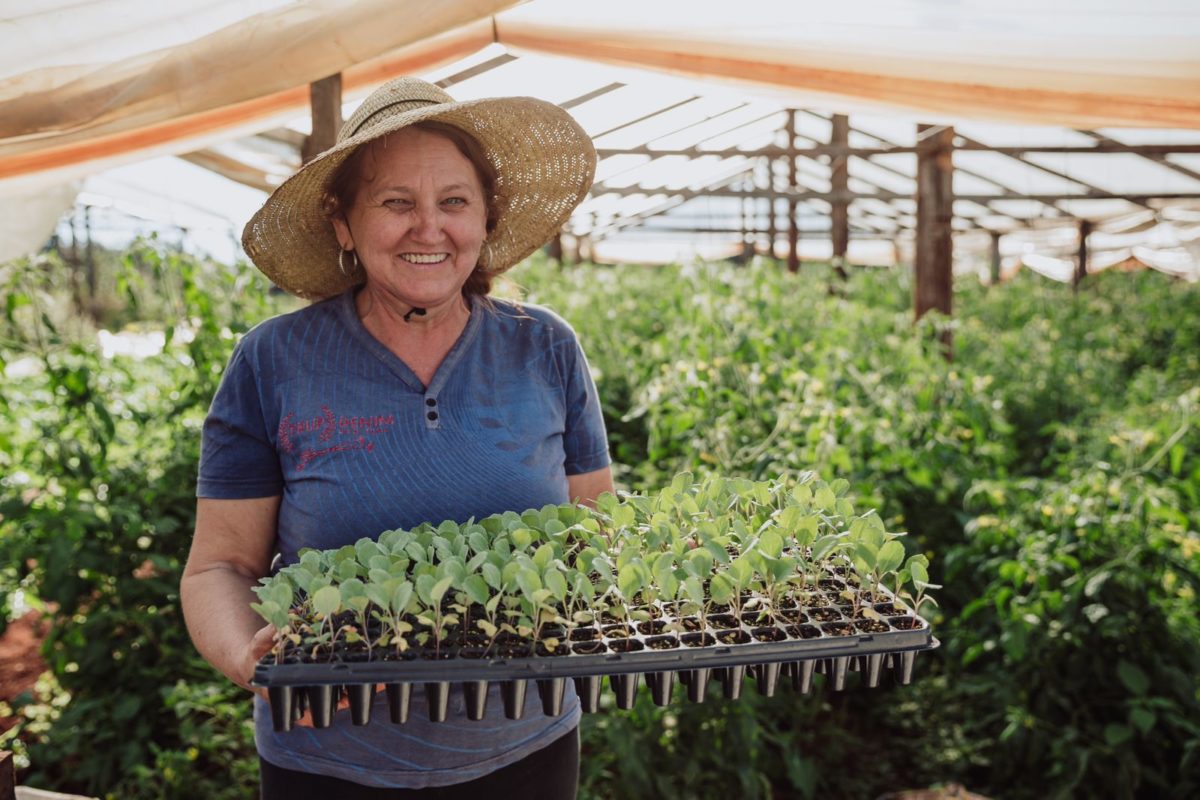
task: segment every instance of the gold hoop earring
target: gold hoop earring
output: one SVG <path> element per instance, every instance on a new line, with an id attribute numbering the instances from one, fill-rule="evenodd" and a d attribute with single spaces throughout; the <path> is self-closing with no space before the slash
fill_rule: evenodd
<path id="1" fill-rule="evenodd" d="M 483 264 L 487 269 L 493 269 L 494 255 L 492 244 L 491 242 L 485 240 L 483 244 L 483 249 L 484 253 Z"/>
<path id="2" fill-rule="evenodd" d="M 338 264 L 340 272 L 347 277 L 352 277 L 350 273 L 348 273 L 344 264 L 344 256 L 348 251 L 352 257 L 352 270 L 358 271 L 359 265 L 356 252 L 352 250 L 339 249 Z"/>

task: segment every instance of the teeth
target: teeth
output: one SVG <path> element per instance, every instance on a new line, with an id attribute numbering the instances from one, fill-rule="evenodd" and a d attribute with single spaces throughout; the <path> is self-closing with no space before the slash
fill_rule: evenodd
<path id="1" fill-rule="evenodd" d="M 444 253 L 428 254 L 410 253 L 402 254 L 403 259 L 415 264 L 434 264 L 439 263 L 447 258 L 448 254 Z"/>

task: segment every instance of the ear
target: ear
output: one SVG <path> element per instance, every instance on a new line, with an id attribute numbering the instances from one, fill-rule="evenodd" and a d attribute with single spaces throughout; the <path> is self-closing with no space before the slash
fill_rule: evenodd
<path id="1" fill-rule="evenodd" d="M 354 250 L 354 241 L 344 214 L 338 212 L 330 217 L 330 222 L 334 229 L 339 245 L 343 250 L 350 251 Z"/>

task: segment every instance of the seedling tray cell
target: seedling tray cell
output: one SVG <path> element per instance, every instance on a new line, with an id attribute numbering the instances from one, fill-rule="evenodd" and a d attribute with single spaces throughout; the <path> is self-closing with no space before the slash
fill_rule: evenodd
<path id="1" fill-rule="evenodd" d="M 442 722 L 448 717 L 450 693 L 456 689 L 463 692 L 468 719 L 481 720 L 486 712 L 487 687 L 494 681 L 501 684 L 506 717 L 520 720 L 529 683 L 534 683 L 545 715 L 561 715 L 567 679 L 573 679 L 584 712 L 598 712 L 604 676 L 608 679 L 617 709 L 632 709 L 638 684 L 644 679 L 657 706 L 667 706 L 676 695 L 677 682 L 686 688 L 677 693 L 692 702 L 704 702 L 710 680 L 717 679 L 727 700 L 739 700 L 746 675 L 752 676 L 759 693 L 769 697 L 776 694 L 782 675 L 796 692 L 811 692 L 813 671 L 823 674 L 834 691 L 846 689 L 850 671 L 860 671 L 862 686 L 877 687 L 888 661 L 896 683 L 911 683 L 917 653 L 939 646 L 925 620 L 919 620 L 917 627 L 846 635 L 823 632 L 789 633 L 789 626 L 736 623 L 724 630 L 735 643 L 660 649 L 649 645 L 650 640 L 664 638 L 662 632 L 613 637 L 603 635 L 593 642 L 599 652 L 510 658 L 459 658 L 455 647 L 427 659 L 417 648 L 403 659 L 320 663 L 259 663 L 253 683 L 268 688 L 275 730 L 290 730 L 305 703 L 312 712 L 314 728 L 328 727 L 342 691 L 349 695 L 353 725 L 367 724 L 376 685 L 386 685 L 391 722 L 404 725 L 408 718 L 408 699 L 415 684 L 426 693 L 431 721 Z M 912 617 L 894 617 L 904 624 L 910 626 Z M 669 616 L 664 626 L 656 626 L 658 631 L 672 627 Z"/>

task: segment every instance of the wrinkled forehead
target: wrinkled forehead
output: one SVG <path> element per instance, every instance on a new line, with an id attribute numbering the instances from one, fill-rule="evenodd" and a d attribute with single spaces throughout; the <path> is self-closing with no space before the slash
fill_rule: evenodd
<path id="1" fill-rule="evenodd" d="M 381 136 L 363 145 L 353 157 L 353 180 L 358 189 L 380 180 L 399 181 L 407 185 L 432 180 L 436 183 L 465 183 L 483 193 L 490 183 L 480 165 L 464 151 L 464 147 L 446 132 L 414 126 Z"/>

